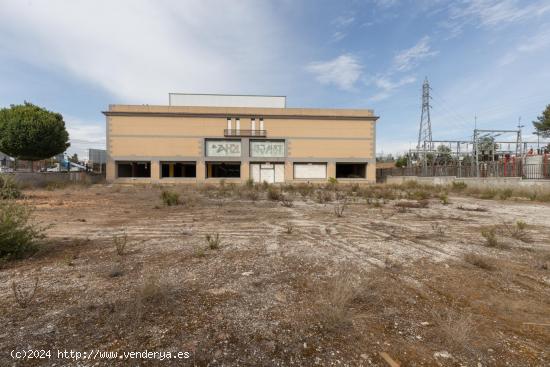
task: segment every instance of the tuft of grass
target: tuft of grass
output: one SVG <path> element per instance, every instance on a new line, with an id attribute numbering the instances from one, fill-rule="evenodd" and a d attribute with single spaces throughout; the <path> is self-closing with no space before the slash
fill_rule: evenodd
<path id="1" fill-rule="evenodd" d="M 25 285 L 15 282 L 17 281 L 12 281 L 11 286 L 15 302 L 22 308 L 26 308 L 31 303 L 35 296 L 38 285 L 38 281 L 39 283 L 38 277 L 36 277 L 33 284 L 29 285 Z"/>
<path id="2" fill-rule="evenodd" d="M 324 330 L 331 332 L 351 325 L 352 315 L 350 308 L 351 303 L 357 294 L 355 283 L 348 275 L 339 275 L 329 281 L 326 287 L 320 289 L 315 306 L 314 315 Z"/>
<path id="3" fill-rule="evenodd" d="M 280 201 L 282 197 L 282 195 L 280 191 L 276 186 L 270 185 L 267 190 L 267 198 L 272 201 Z"/>
<path id="4" fill-rule="evenodd" d="M 15 180 L 11 176 L 5 175 L 0 175 L 0 199 L 5 200 L 9 200 L 21 198 L 22 196 L 19 186 Z"/>
<path id="5" fill-rule="evenodd" d="M 311 184 L 302 183 L 297 185 L 296 186 L 296 191 L 304 198 L 310 197 L 313 194 L 314 190 L 314 186 Z"/>
<path id="6" fill-rule="evenodd" d="M 512 226 L 508 227 L 510 232 L 511 237 L 512 237 L 519 240 L 523 242 L 529 242 L 530 240 L 527 230 L 527 223 L 521 220 L 519 220 Z"/>
<path id="7" fill-rule="evenodd" d="M 496 197 L 497 193 L 497 191 L 493 189 L 486 189 L 480 192 L 479 198 L 489 200 L 489 199 L 493 199 Z"/>
<path id="8" fill-rule="evenodd" d="M 291 207 L 293 207 L 293 198 L 289 195 L 282 194 L 280 199 L 282 206 L 290 208 Z"/>
<path id="9" fill-rule="evenodd" d="M 207 243 L 209 248 L 213 250 L 218 249 L 220 248 L 221 242 L 220 238 L 219 233 L 215 233 L 214 235 L 208 234 L 205 237 Z"/>
<path id="10" fill-rule="evenodd" d="M 460 314 L 450 309 L 443 315 L 436 315 L 435 319 L 443 337 L 450 344 L 462 348 L 468 344 L 474 334 L 473 330 L 474 328 L 474 324 L 472 318 L 469 314 Z"/>
<path id="11" fill-rule="evenodd" d="M 427 208 L 429 204 L 429 200 L 418 200 L 416 201 L 400 201 L 396 203 L 395 204 L 396 207 L 401 208 Z"/>
<path id="12" fill-rule="evenodd" d="M 331 192 L 323 189 L 318 189 L 316 192 L 316 201 L 321 204 L 328 203 L 326 202 L 330 202 L 333 200 Z"/>
<path id="13" fill-rule="evenodd" d="M 468 263 L 478 267 L 485 270 L 489 270 L 490 271 L 495 269 L 495 266 L 490 258 L 478 254 L 472 253 L 468 253 L 464 255 L 464 260 Z"/>
<path id="14" fill-rule="evenodd" d="M 334 204 L 334 212 L 337 217 L 343 217 L 344 212 L 347 206 L 348 200 L 348 196 L 346 193 L 340 192 L 336 194 L 336 200 Z"/>
<path id="15" fill-rule="evenodd" d="M 447 194 L 445 193 L 443 193 L 439 195 L 439 197 L 441 204 L 446 205 L 450 204 L 450 202 Z"/>
<path id="16" fill-rule="evenodd" d="M 113 241 L 117 255 L 121 256 L 125 255 L 126 252 L 125 252 L 127 244 L 128 238 L 126 232 L 124 232 L 120 235 L 113 235 Z"/>
<path id="17" fill-rule="evenodd" d="M 158 276 L 153 275 L 146 278 L 145 280 L 138 289 L 138 300 L 143 304 L 156 304 L 164 302 L 166 300 L 168 293 L 168 288 L 166 284 L 160 280 Z"/>
<path id="18" fill-rule="evenodd" d="M 285 233 L 288 234 L 292 234 L 294 230 L 294 226 L 291 222 L 287 222 L 285 226 Z"/>
<path id="19" fill-rule="evenodd" d="M 254 183 L 253 179 L 249 178 L 250 179 L 247 179 L 245 183 L 245 187 L 249 188 L 247 189 L 252 189 L 254 187 Z"/>
<path id="20" fill-rule="evenodd" d="M 165 206 L 174 206 L 179 204 L 180 202 L 180 197 L 179 193 L 173 191 L 167 190 L 163 190 L 161 193 L 161 198 Z"/>
<path id="21" fill-rule="evenodd" d="M 455 191 L 463 191 L 467 188 L 467 184 L 465 182 L 461 181 L 453 181 L 452 184 L 452 189 Z"/>
<path id="22" fill-rule="evenodd" d="M 198 258 L 202 258 L 206 256 L 206 249 L 200 246 L 198 246 L 194 248 L 194 256 Z"/>
<path id="23" fill-rule="evenodd" d="M 513 196 L 513 190 L 508 188 L 509 189 L 505 189 L 499 192 L 499 198 L 502 200 L 506 200 Z"/>
<path id="24" fill-rule="evenodd" d="M 481 234 L 484 239 L 485 239 L 486 245 L 486 246 L 491 247 L 499 247 L 499 242 L 496 235 L 496 228 L 492 227 L 490 228 L 486 228 L 481 230 Z"/>
<path id="25" fill-rule="evenodd" d="M 440 225 L 441 224 L 437 222 L 433 222 L 431 225 L 431 227 L 434 233 L 439 236 L 443 236 L 445 235 L 445 231 L 444 227 Z"/>
<path id="26" fill-rule="evenodd" d="M 488 210 L 488 209 L 481 207 L 476 207 L 470 208 L 464 207 L 461 205 L 460 205 L 456 207 L 458 208 L 456 209 L 464 211 L 482 212 L 487 212 Z"/>
<path id="27" fill-rule="evenodd" d="M 124 275 L 124 271 L 123 266 L 119 263 L 115 263 L 110 270 L 108 274 L 109 277 L 112 278 L 120 277 L 120 276 Z"/>

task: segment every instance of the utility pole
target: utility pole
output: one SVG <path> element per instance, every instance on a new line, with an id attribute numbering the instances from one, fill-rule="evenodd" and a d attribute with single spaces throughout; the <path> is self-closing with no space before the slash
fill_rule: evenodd
<path id="1" fill-rule="evenodd" d="M 479 144 L 478 133 L 477 129 L 478 128 L 474 129 L 474 136 L 473 136 L 475 151 L 475 157 L 476 171 L 476 175 L 479 179 L 480 175 L 479 164 Z M 476 118 L 476 123 L 477 121 L 477 116 Z"/>
<path id="2" fill-rule="evenodd" d="M 422 103 L 421 118 L 420 122 L 418 139 L 417 150 L 422 150 L 422 162 L 424 173 L 425 175 L 427 172 L 427 151 L 433 149 L 432 137 L 432 133 L 430 113 L 431 106 L 430 105 L 430 89 L 429 82 L 426 76 L 422 88 Z"/>

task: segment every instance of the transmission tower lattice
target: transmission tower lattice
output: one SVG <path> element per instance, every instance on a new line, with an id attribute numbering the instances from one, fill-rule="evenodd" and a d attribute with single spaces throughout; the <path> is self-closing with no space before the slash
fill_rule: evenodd
<path id="1" fill-rule="evenodd" d="M 422 158 L 425 164 L 426 162 L 426 155 L 427 151 L 433 150 L 432 133 L 430 114 L 430 108 L 431 110 L 430 101 L 430 89 L 429 83 L 427 78 L 425 78 L 422 89 L 423 90 L 422 97 L 422 108 L 418 140 L 417 150 L 422 151 L 424 156 Z"/>

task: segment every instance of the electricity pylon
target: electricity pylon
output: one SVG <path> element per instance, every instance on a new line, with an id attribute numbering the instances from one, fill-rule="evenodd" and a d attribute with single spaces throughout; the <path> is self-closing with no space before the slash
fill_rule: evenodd
<path id="1" fill-rule="evenodd" d="M 422 162 L 423 166 L 427 166 L 427 152 L 433 150 L 432 133 L 430 114 L 430 108 L 431 110 L 430 101 L 430 89 L 429 83 L 427 77 L 426 77 L 423 84 L 422 91 L 422 108 L 418 139 L 417 150 L 422 152 Z"/>

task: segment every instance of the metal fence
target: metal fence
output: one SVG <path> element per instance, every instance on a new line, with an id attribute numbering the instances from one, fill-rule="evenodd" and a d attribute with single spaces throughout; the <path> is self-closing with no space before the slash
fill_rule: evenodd
<path id="1" fill-rule="evenodd" d="M 419 166 L 396 168 L 389 168 L 377 169 L 377 181 L 385 181 L 386 176 L 408 176 L 431 177 L 451 176 L 460 177 L 520 177 L 524 179 L 550 179 L 550 162 L 546 162 L 538 164 L 526 164 L 519 162 L 481 162 L 479 165 L 479 175 L 477 165 L 432 165 L 425 167 Z"/>

